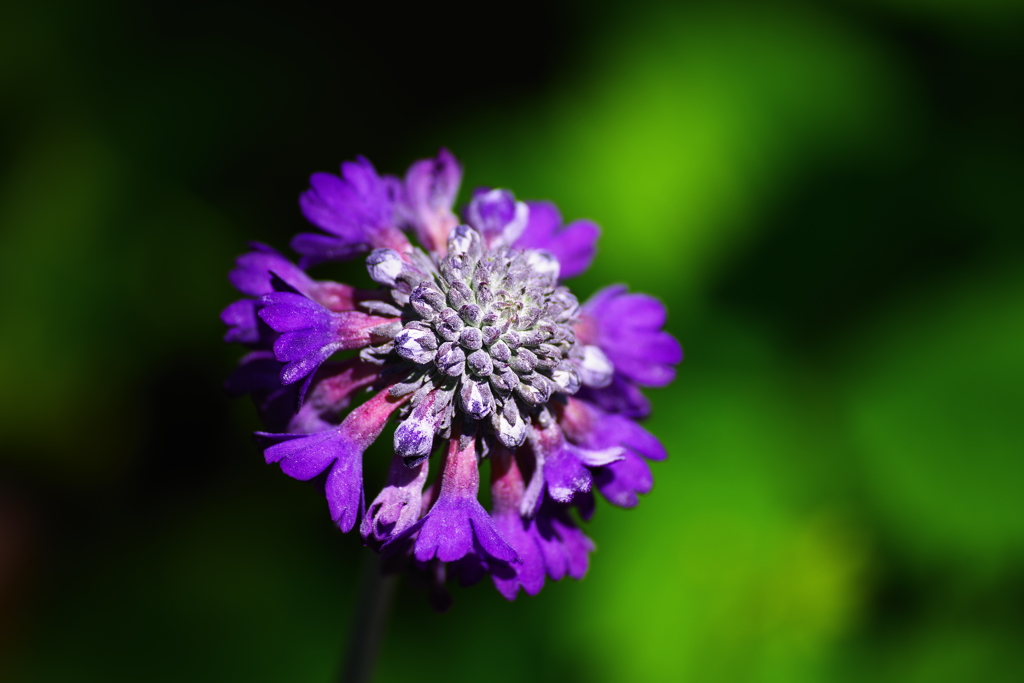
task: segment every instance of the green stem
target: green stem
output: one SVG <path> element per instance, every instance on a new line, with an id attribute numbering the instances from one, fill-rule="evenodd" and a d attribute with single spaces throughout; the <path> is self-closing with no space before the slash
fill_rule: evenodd
<path id="1" fill-rule="evenodd" d="M 397 574 L 382 575 L 380 559 L 375 553 L 367 551 L 362 573 L 356 607 L 349 636 L 345 663 L 339 679 L 340 683 L 370 683 L 373 677 L 376 659 L 391 608 L 397 582 Z"/>

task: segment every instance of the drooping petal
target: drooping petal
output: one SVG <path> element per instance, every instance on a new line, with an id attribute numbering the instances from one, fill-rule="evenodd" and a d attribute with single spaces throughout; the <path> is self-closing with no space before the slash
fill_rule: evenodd
<path id="1" fill-rule="evenodd" d="M 491 518 L 476 499 L 479 483 L 475 439 L 469 439 L 465 448 L 460 448 L 459 439 L 453 435 L 446 459 L 439 497 L 425 517 L 411 529 L 419 533 L 414 548 L 414 556 L 420 563 L 436 558 L 443 562 L 455 561 L 474 551 L 486 560 L 497 560 L 507 562 L 520 561 L 516 552 L 500 534 Z"/>
<path id="2" fill-rule="evenodd" d="M 536 538 L 536 531 L 533 520 L 523 518 L 519 511 L 525 488 L 523 479 L 513 454 L 500 446 L 492 455 L 492 483 L 493 519 L 499 532 L 509 543 L 521 559 L 522 563 L 511 563 L 504 567 L 492 566 L 492 579 L 499 592 L 508 600 L 514 600 L 520 587 L 529 595 L 537 594 L 543 586 L 545 578 L 545 567 L 543 554 Z"/>
<path id="3" fill-rule="evenodd" d="M 636 506 L 639 502 L 638 495 L 649 493 L 653 486 L 653 476 L 645 460 L 631 451 L 626 450 L 626 458 L 595 470 L 594 474 L 596 487 L 608 501 L 618 506 L 628 508 Z"/>
<path id="4" fill-rule="evenodd" d="M 428 460 L 409 468 L 402 457 L 396 454 L 392 461 L 386 486 L 370 505 L 361 525 L 360 532 L 364 539 L 384 543 L 402 534 L 419 519 L 424 487 L 428 472 Z"/>
<path id="5" fill-rule="evenodd" d="M 265 450 L 265 458 L 268 464 L 278 462 L 285 473 L 294 478 L 302 480 L 312 479 L 330 468 L 325 485 L 325 490 L 332 518 L 344 532 L 352 529 L 361 511 L 363 498 L 362 477 L 362 454 L 380 433 L 391 414 L 407 397 L 395 398 L 385 389 L 351 412 L 339 426 L 330 430 L 309 435 L 293 434 L 259 434 L 263 439 L 275 443 Z"/>
<path id="6" fill-rule="evenodd" d="M 256 301 L 252 299 L 242 299 L 227 306 L 220 315 L 221 321 L 229 328 L 224 337 L 224 341 L 230 343 L 239 343 L 252 346 L 259 344 L 261 337 L 258 327 L 258 318 L 256 312 Z"/>
<path id="7" fill-rule="evenodd" d="M 548 576 L 557 581 L 567 575 L 578 580 L 585 575 L 588 565 L 589 553 L 594 550 L 594 544 L 576 525 L 568 513 L 568 506 L 557 503 L 546 497 L 534 521 L 534 537 L 541 552 Z"/>
<path id="8" fill-rule="evenodd" d="M 585 576 L 589 563 L 589 554 L 595 550 L 595 546 L 592 540 L 583 533 L 575 524 L 565 510 L 563 510 L 553 515 L 552 525 L 562 542 L 565 554 L 567 574 L 578 581 Z"/>
<path id="9" fill-rule="evenodd" d="M 519 249 L 543 249 L 553 254 L 560 264 L 560 277 L 564 279 L 573 277 L 587 271 L 596 253 L 596 243 L 600 233 L 599 227 L 590 220 L 578 220 L 563 226 L 561 214 L 552 202 L 527 202 L 529 209 L 529 220 L 525 229 L 513 246 Z"/>

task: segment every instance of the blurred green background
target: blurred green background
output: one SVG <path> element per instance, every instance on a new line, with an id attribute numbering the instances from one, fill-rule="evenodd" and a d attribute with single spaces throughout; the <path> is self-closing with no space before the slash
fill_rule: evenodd
<path id="1" fill-rule="evenodd" d="M 688 356 L 673 387 L 655 392 L 651 428 L 669 445 L 670 460 L 654 466 L 656 490 L 631 512 L 601 506 L 588 529 L 598 546 L 585 581 L 548 584 L 539 596 L 505 603 L 488 583 L 457 591 L 448 614 L 431 614 L 424 595 L 403 584 L 381 659 L 378 681 L 1024 682 L 1024 4 L 1010 0 L 887 0 L 659 3 L 529 2 L 464 10 L 315 3 L 39 0 L 0 7 L 0 678 L 6 681 L 329 681 L 348 631 L 363 548 L 333 529 L 320 496 L 265 464 L 246 434 L 257 426 L 250 403 L 226 399 L 220 387 L 240 352 L 220 344 L 219 310 L 234 298 L 225 274 L 250 238 L 282 247 L 304 225 L 295 200 L 311 174 L 363 153 L 389 173 L 446 145 L 466 164 L 466 190 L 486 183 L 558 202 L 566 218 L 594 218 L 604 231 L 594 268 L 572 285 L 583 296 L 619 280 L 663 298 Z M 318 274 L 357 277 L 359 264 Z"/>

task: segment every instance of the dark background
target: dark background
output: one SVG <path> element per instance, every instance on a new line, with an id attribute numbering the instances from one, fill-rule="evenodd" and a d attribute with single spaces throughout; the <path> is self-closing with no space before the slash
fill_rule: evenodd
<path id="1" fill-rule="evenodd" d="M 688 355 L 674 386 L 655 392 L 651 427 L 669 446 L 670 460 L 654 466 L 656 490 L 631 512 L 600 506 L 588 530 L 599 546 L 585 581 L 550 584 L 537 596 L 506 603 L 487 583 L 455 592 L 455 608 L 441 617 L 430 612 L 424 595 L 402 584 L 377 680 L 970 682 L 1024 680 L 1024 132 L 1024 6 L 1008 0 L 864 0 L 859 2 L 519 3 L 462 10 L 341 3 L 51 1 L 4 4 L 0 14 L 0 679 L 16 681 L 327 681 L 333 677 L 348 629 L 363 548 L 335 531 L 316 491 L 266 466 L 247 434 L 257 427 L 250 403 L 226 399 L 220 386 L 240 352 L 220 344 L 219 310 L 234 298 L 225 274 L 252 238 L 283 248 L 304 223 L 295 203 L 309 176 L 362 153 L 391 174 L 447 145 L 466 165 L 463 198 L 474 185 L 509 186 L 521 197 L 555 199 L 568 219 L 592 217 L 604 230 L 596 265 L 572 287 L 582 296 L 617 280 L 662 298 Z M 315 274 L 358 278 L 358 264 Z"/>

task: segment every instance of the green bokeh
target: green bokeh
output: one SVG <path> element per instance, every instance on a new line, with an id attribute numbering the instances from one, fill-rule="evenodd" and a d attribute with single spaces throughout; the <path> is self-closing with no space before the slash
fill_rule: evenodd
<path id="1" fill-rule="evenodd" d="M 486 184 L 557 202 L 566 218 L 591 217 L 603 227 L 598 259 L 572 286 L 584 296 L 613 281 L 663 298 L 687 356 L 672 387 L 651 392 L 655 411 L 647 426 L 665 442 L 671 458 L 654 466 L 655 490 L 632 511 L 601 504 L 587 530 L 598 545 L 587 577 L 508 604 L 487 584 L 455 592 L 455 607 L 444 616 L 430 613 L 424 594 L 402 584 L 376 680 L 799 682 L 1024 681 L 1024 418 L 1024 162 L 1021 10 L 1014 2 L 867 2 L 560 5 L 563 49 L 551 52 L 552 70 L 498 94 L 482 88 L 427 113 L 391 99 L 402 81 L 394 69 L 368 87 L 354 66 L 329 85 L 364 95 L 317 100 L 319 70 L 301 78 L 309 18 L 261 5 L 240 29 L 144 43 L 121 4 L 13 6 L 0 16 L 0 268 L 0 571 L 0 641 L 0 679 L 18 681 L 330 681 L 349 625 L 363 548 L 333 530 L 317 493 L 265 466 L 245 435 L 256 427 L 250 405 L 219 394 L 237 352 L 221 346 L 218 312 L 233 296 L 224 274 L 249 238 L 283 246 L 302 223 L 293 201 L 307 174 L 364 152 L 390 173 L 443 144 L 465 162 L 466 189 Z M 400 109 L 414 122 L 407 127 L 372 126 Z M 361 278 L 358 263 L 321 274 Z M 319 138 L 311 122 L 338 124 Z"/>

